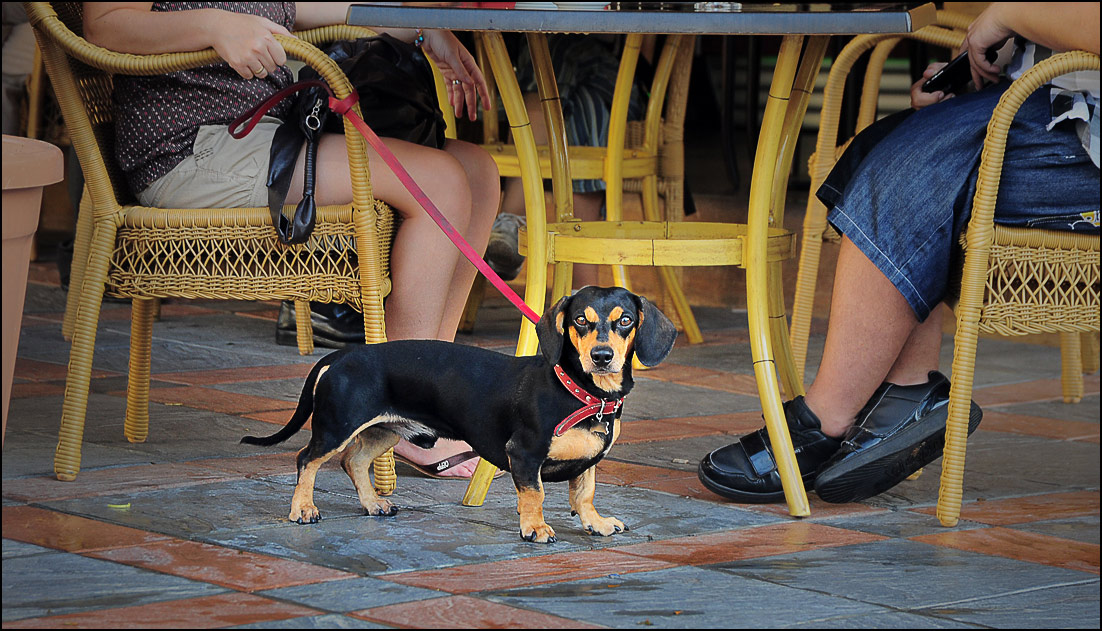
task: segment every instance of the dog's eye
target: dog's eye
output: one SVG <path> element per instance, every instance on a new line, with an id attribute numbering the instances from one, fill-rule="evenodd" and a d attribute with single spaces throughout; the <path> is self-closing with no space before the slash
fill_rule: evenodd
<path id="1" fill-rule="evenodd" d="M 580 327 L 587 327 L 589 323 L 584 315 L 579 315 L 574 319 L 575 324 Z"/>
<path id="2" fill-rule="evenodd" d="M 633 319 L 629 316 L 625 315 L 620 318 L 619 323 L 618 321 L 619 326 L 624 327 L 624 328 L 629 327 L 633 324 Z"/>

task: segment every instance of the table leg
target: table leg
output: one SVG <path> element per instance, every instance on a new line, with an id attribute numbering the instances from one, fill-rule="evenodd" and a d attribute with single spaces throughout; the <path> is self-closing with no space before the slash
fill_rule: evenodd
<path id="1" fill-rule="evenodd" d="M 509 122 L 520 161 L 526 210 L 528 235 L 546 235 L 546 212 L 542 182 L 535 143 L 523 98 L 509 57 L 500 33 L 487 31 L 483 36 L 486 52 Z M 529 238 L 528 245 L 525 302 L 537 313 L 543 313 L 547 280 L 547 244 L 544 238 Z M 483 458 L 478 466 L 469 483 L 461 504 L 469 506 L 482 506 L 497 468 Z M 522 319 L 516 354 L 520 356 L 535 354 L 539 348 L 533 323 Z"/>
<path id="2" fill-rule="evenodd" d="M 790 166 L 792 146 L 806 107 L 806 79 L 813 65 L 816 72 L 824 50 L 824 38 L 814 38 L 810 42 L 804 68 L 797 83 L 796 100 L 791 101 L 798 63 L 801 57 L 802 36 L 785 36 L 782 42 L 762 122 L 751 183 L 746 254 L 748 320 L 755 374 L 764 415 L 790 513 L 795 516 L 807 516 L 811 512 L 793 451 L 781 403 L 772 333 L 776 330 L 770 317 L 771 294 L 778 289 L 778 284 L 770 279 L 771 266 L 766 258 L 766 234 L 775 210 L 783 217 L 783 195 L 778 198 L 777 191 L 783 191 L 787 181 L 787 169 L 778 169 L 787 160 Z M 791 355 L 781 358 L 782 364 L 792 365 Z M 788 355 L 788 344 L 781 342 L 781 351 Z"/>

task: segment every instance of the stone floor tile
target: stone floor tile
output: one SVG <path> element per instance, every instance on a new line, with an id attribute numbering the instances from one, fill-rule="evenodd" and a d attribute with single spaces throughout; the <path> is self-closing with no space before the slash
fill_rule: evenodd
<path id="1" fill-rule="evenodd" d="M 112 495 L 126 496 L 154 489 L 173 488 L 220 481 L 227 478 L 227 474 L 174 463 L 159 465 L 134 466 L 80 472 L 75 481 L 62 482 L 54 478 L 39 477 L 10 480 L 5 480 L 3 491 L 5 497 L 27 502 L 45 502 L 76 498 Z"/>
<path id="2" fill-rule="evenodd" d="M 171 373 L 160 373 L 156 377 L 162 381 L 195 386 L 275 379 L 287 379 L 296 378 L 303 381 L 313 365 L 308 363 L 288 363 L 268 366 L 255 366 L 246 371 L 238 367 L 215 370 L 201 370 Z"/>
<path id="3" fill-rule="evenodd" d="M 4 627 L 14 626 L 13 621 L 29 618 L 54 617 L 34 626 L 61 628 L 63 624 L 57 616 L 104 610 L 220 594 L 226 590 L 211 584 L 73 554 L 52 551 L 48 553 L 3 559 L 3 615 Z"/>
<path id="4" fill-rule="evenodd" d="M 986 431 L 1006 432 L 1064 440 L 1078 440 L 1099 443 L 1100 427 L 1095 423 L 1005 413 L 999 411 L 989 410 L 984 414 L 983 427 Z"/>
<path id="5" fill-rule="evenodd" d="M 691 567 L 674 567 L 655 571 L 616 575 L 576 581 L 479 593 L 485 598 L 517 607 L 527 607 L 580 621 L 617 628 L 773 628 L 791 626 L 803 620 L 886 612 L 884 607 L 852 600 L 831 594 L 792 588 L 765 580 L 758 580 L 707 568 Z"/>
<path id="6" fill-rule="evenodd" d="M 246 591 L 255 591 L 295 585 L 350 578 L 350 574 L 337 570 L 250 552 L 191 541 L 170 540 L 137 546 L 90 552 L 86 555 Z"/>
<path id="7" fill-rule="evenodd" d="M 25 543 L 6 538 L 6 532 L 5 537 L 2 541 L 3 549 L 2 555 L 4 559 L 29 556 L 53 552 L 53 550 L 39 546 Z"/>
<path id="8" fill-rule="evenodd" d="M 883 540 L 881 536 L 807 522 L 793 521 L 784 523 L 724 532 L 683 537 L 661 541 L 622 546 L 615 549 L 617 553 L 635 555 L 679 565 L 707 565 L 737 560 L 786 554 L 820 548 L 851 545 Z"/>
<path id="9" fill-rule="evenodd" d="M 620 554 L 612 550 L 554 553 L 531 557 L 433 570 L 390 574 L 380 577 L 397 583 L 458 594 L 486 591 L 522 586 L 564 582 L 596 577 L 649 571 L 674 566 L 670 562 L 633 555 Z"/>
<path id="10" fill-rule="evenodd" d="M 709 416 L 719 414 L 760 410 L 760 404 L 757 397 L 689 386 L 636 376 L 634 389 L 625 401 L 623 416 L 625 420 L 680 417 L 694 415 Z"/>
<path id="11" fill-rule="evenodd" d="M 1063 519 L 1048 520 L 1008 526 L 1015 529 L 1030 532 L 1097 545 L 1100 543 L 1100 524 L 1099 515 L 1097 512 L 1092 515 Z"/>
<path id="12" fill-rule="evenodd" d="M 1079 404 L 1066 404 L 1061 401 L 1049 401 L 1002 406 L 999 407 L 999 411 L 1010 414 L 1057 419 L 1067 421 L 1078 421 L 1098 425 L 1100 421 L 1099 417 L 1100 397 L 1098 393 L 1085 395 Z M 1097 380 L 1097 374 L 1093 378 Z"/>
<path id="13" fill-rule="evenodd" d="M 984 529 L 969 530 L 917 536 L 913 540 L 936 545 L 1000 556 L 1012 559 L 1099 574 L 1099 545 L 999 527 Z"/>
<path id="14" fill-rule="evenodd" d="M 230 627 L 234 629 L 341 629 L 347 628 L 354 629 L 385 629 L 393 627 L 347 616 L 335 614 L 317 616 L 290 618 L 277 621 L 267 621 Z"/>
<path id="15" fill-rule="evenodd" d="M 1062 390 L 1059 378 L 1036 380 L 977 388 L 973 394 L 973 399 L 983 408 L 1039 401 L 1054 400 L 1062 398 Z M 1092 385 L 1085 380 L 1084 387 L 1087 392 L 1097 392 L 1097 382 L 1089 389 Z"/>
<path id="16" fill-rule="evenodd" d="M 1008 525 L 1073 517 L 1099 514 L 1099 492 L 1095 490 L 1008 498 L 963 504 L 961 510 L 961 518 L 976 522 L 993 525 Z M 936 514 L 936 507 L 916 509 L 914 511 L 932 515 Z"/>
<path id="17" fill-rule="evenodd" d="M 394 626 L 407 626 L 442 629 L 463 628 L 601 628 L 601 626 L 580 623 L 570 618 L 550 615 L 527 609 L 464 596 L 451 596 L 427 602 L 397 604 L 360 611 L 350 615 Z"/>
<path id="18" fill-rule="evenodd" d="M 278 600 L 297 603 L 324 611 L 341 613 L 381 606 L 437 598 L 442 595 L 440 591 L 422 588 L 369 577 L 347 579 L 282 588 L 260 592 L 260 595 Z"/>
<path id="19" fill-rule="evenodd" d="M 947 532 L 947 528 L 943 526 L 931 514 L 921 514 L 916 510 L 899 510 L 885 511 L 872 515 L 865 513 L 854 513 L 833 517 L 815 518 L 821 523 L 828 525 L 881 535 L 892 538 L 907 538 L 919 535 Z M 953 529 L 964 529 L 985 528 L 985 524 L 969 521 L 962 518 Z"/>
<path id="20" fill-rule="evenodd" d="M 143 544 L 166 539 L 165 535 L 115 525 L 64 513 L 30 506 L 3 507 L 3 537 L 15 540 L 68 552 L 81 552 Z"/>
<path id="21" fill-rule="evenodd" d="M 962 598 L 953 602 L 926 609 L 916 610 L 916 614 L 927 612 L 985 628 L 1031 628 L 1096 629 L 1099 621 L 1098 583 L 1097 579 L 1066 585 L 1057 585 L 1028 588 L 1003 595 L 983 598 Z"/>
<path id="22" fill-rule="evenodd" d="M 742 576 L 905 611 L 920 610 L 960 601 L 963 597 L 984 598 L 1014 594 L 1024 587 L 1035 588 L 1080 582 L 1091 576 L 1084 572 L 1010 559 L 1005 557 L 927 544 L 914 540 L 891 539 L 874 543 L 822 549 L 765 558 L 736 561 L 710 567 Z M 977 531 L 951 532 L 954 537 Z"/>
<path id="23" fill-rule="evenodd" d="M 761 422 L 761 416 L 752 412 L 732 414 L 722 414 L 705 417 L 687 417 L 639 420 L 633 420 L 622 423 L 621 433 L 617 440 L 617 446 L 637 443 L 721 434 L 740 434 L 757 429 Z"/>
<path id="24" fill-rule="evenodd" d="M 243 413 L 293 409 L 296 405 L 292 400 L 253 396 L 224 390 L 216 388 L 188 386 L 183 387 L 150 389 L 150 401 L 170 405 L 182 405 L 192 408 L 203 409 L 226 414 L 239 414 Z"/>
<path id="25" fill-rule="evenodd" d="M 187 629 L 218 628 L 304 617 L 317 613 L 310 609 L 300 606 L 276 602 L 248 594 L 231 593 L 221 595 L 164 602 L 36 618 L 5 625 L 6 628 L 145 628 Z"/>

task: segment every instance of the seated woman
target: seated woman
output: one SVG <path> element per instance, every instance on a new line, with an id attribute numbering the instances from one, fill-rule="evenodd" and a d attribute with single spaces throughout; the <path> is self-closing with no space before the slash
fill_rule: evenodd
<path id="1" fill-rule="evenodd" d="M 1008 82 L 1004 81 L 961 96 L 921 92 L 921 84 L 943 64 L 934 64 L 912 88 L 913 110 L 886 117 L 857 136 L 817 194 L 830 209 L 829 220 L 844 236 L 837 264 L 829 325 L 822 361 L 808 393 L 785 404 L 784 410 L 803 481 L 828 502 L 858 501 L 886 491 L 942 454 L 950 383 L 938 370 L 943 316 L 951 270 L 960 265 L 959 236 L 969 219 L 987 123 Z M 1065 74 L 1029 97 L 1019 110 L 1009 134 L 995 213 L 997 223 L 1099 232 L 1098 118 L 1099 72 Z M 1017 36 L 1017 51 L 1008 69 L 1013 79 L 1051 51 L 1082 49 L 1099 54 L 1099 3 L 992 3 L 971 25 L 964 43 L 975 84 L 998 79 L 999 68 L 985 60 L 986 52 Z M 706 455 L 700 463 L 699 478 L 712 491 L 740 502 L 780 502 L 785 498 L 765 429 Z M 973 402 L 969 430 L 978 427 L 982 413 Z"/>
<path id="2" fill-rule="evenodd" d="M 267 207 L 266 179 L 272 136 L 291 106 L 289 100 L 282 103 L 246 137 L 235 141 L 227 132 L 227 123 L 294 81 L 283 50 L 273 35 L 344 22 L 348 3 L 105 2 L 85 4 L 84 29 L 87 40 L 116 52 L 150 54 L 215 49 L 226 63 L 151 77 L 117 76 L 115 82 L 117 159 L 139 201 L 145 205 L 170 208 L 235 207 Z M 390 255 L 393 289 L 386 301 L 386 328 L 389 339 L 453 339 L 476 269 L 462 261 L 458 251 L 372 149 L 368 148 L 374 196 L 394 208 L 402 218 Z M 484 249 L 499 202 L 500 188 L 496 166 L 491 157 L 476 145 L 450 139 L 442 150 L 394 139 L 383 140 L 453 225 L 478 252 Z M 475 119 L 477 95 L 487 99 L 487 85 L 472 56 L 449 31 L 425 30 L 421 49 L 435 61 L 448 81 L 451 106 Z M 352 195 L 345 141 L 340 135 L 323 135 L 318 146 L 316 204 L 320 205 L 351 203 Z M 439 444 L 431 450 L 421 450 L 403 441 L 396 449 L 399 456 L 419 465 L 435 465 L 440 475 L 469 477 L 478 463 L 464 443 Z M 304 156 L 300 153 L 287 202 L 293 205 L 302 197 Z M 409 43 L 419 35 L 412 29 L 378 29 Z"/>

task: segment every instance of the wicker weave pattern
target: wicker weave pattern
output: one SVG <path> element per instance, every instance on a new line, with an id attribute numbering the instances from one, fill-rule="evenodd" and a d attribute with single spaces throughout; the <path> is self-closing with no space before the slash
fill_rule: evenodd
<path id="1" fill-rule="evenodd" d="M 385 342 L 382 299 L 389 292 L 388 259 L 396 222 L 391 209 L 373 198 L 365 142 L 346 119 L 345 126 L 353 199 L 350 205 L 319 208 L 315 230 L 308 242 L 291 248 L 279 243 L 267 208 L 163 209 L 136 206 L 115 164 L 113 140 L 112 79 L 113 74 L 155 75 L 222 61 L 214 50 L 145 56 L 115 53 L 93 45 L 82 38 L 82 4 L 75 3 L 24 3 L 85 177 L 86 189 L 78 221 L 71 286 L 63 331 L 73 342 L 54 469 L 59 479 L 73 480 L 80 469 L 82 436 L 100 307 L 105 288 L 112 295 L 134 298 L 125 436 L 134 443 L 147 438 L 151 336 L 157 297 L 297 301 L 299 351 L 306 355 L 313 351 L 307 301 L 340 301 L 363 309 L 367 342 Z M 351 84 L 334 62 L 312 44 L 373 34 L 367 29 L 339 26 L 302 33 L 300 38 L 275 36 L 290 57 L 303 60 L 319 73 L 340 99 L 351 93 Z M 393 457 L 390 452 L 376 460 L 376 485 L 383 494 L 394 491 Z"/>
<path id="2" fill-rule="evenodd" d="M 1099 329 L 1100 291 L 1098 238 L 1074 234 L 1010 228 L 996 225 L 979 324 L 981 331 L 1007 336 L 1059 332 L 1087 332 Z"/>

